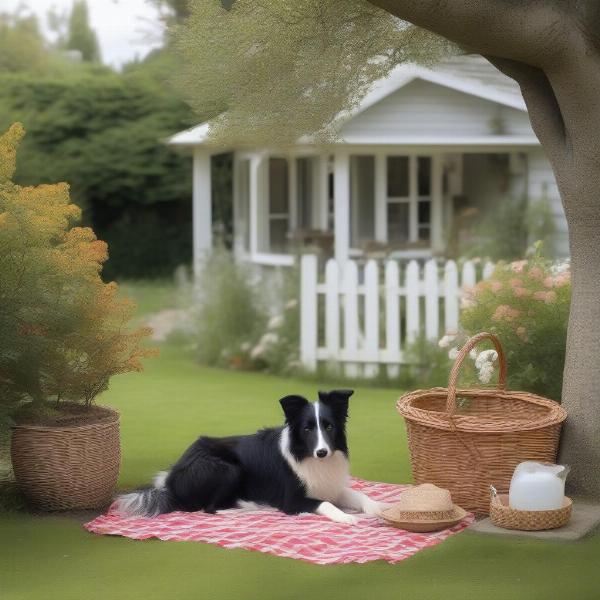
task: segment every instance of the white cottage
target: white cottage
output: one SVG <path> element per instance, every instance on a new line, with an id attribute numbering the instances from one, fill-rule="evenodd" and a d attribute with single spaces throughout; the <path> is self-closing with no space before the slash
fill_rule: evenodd
<path id="1" fill-rule="evenodd" d="M 291 266 L 299 249 L 308 245 L 319 248 L 324 256 L 333 255 L 341 266 L 349 257 L 424 258 L 443 255 L 459 219 L 473 208 L 519 196 L 534 202 L 543 198 L 549 201 L 556 220 L 556 248 L 559 254 L 568 254 L 567 228 L 553 172 L 530 125 L 527 111 L 518 86 L 479 55 L 447 59 L 433 68 L 407 64 L 399 66 L 386 79 L 376 82 L 358 107 L 341 122 L 338 140 L 327 147 L 303 140 L 284 152 L 269 148 L 233 149 L 234 249 L 237 259 L 261 265 Z M 194 264 L 212 244 L 211 197 L 211 151 L 205 144 L 211 123 L 206 123 L 174 135 L 168 143 L 193 149 Z"/>

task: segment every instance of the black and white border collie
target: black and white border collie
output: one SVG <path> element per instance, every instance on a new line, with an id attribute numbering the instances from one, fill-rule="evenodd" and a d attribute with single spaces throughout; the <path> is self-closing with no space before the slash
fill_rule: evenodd
<path id="1" fill-rule="evenodd" d="M 270 506 L 287 514 L 316 513 L 340 523 L 357 524 L 358 518 L 341 510 L 348 509 L 376 516 L 385 506 L 350 488 L 348 453 L 345 428 L 348 412 L 348 402 L 353 390 L 334 390 L 329 392 L 319 392 L 319 400 L 313 403 L 300 396 L 290 395 L 279 400 L 286 417 L 284 427 L 264 429 L 252 435 L 219 438 L 201 437 L 190 447 L 170 470 L 157 475 L 152 486 L 118 497 L 115 508 L 120 514 L 136 516 L 153 516 L 174 511 L 204 511 L 209 513 L 234 507 L 251 508 L 258 506 Z"/>

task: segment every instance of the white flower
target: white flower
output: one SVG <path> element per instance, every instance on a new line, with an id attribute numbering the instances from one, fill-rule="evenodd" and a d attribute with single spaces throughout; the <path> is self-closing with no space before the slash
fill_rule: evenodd
<path id="1" fill-rule="evenodd" d="M 492 377 L 494 370 L 494 368 L 491 362 L 485 362 L 479 370 L 479 380 L 485 384 L 489 383 Z"/>
<path id="2" fill-rule="evenodd" d="M 267 346 L 272 345 L 277 343 L 279 341 L 279 337 L 276 333 L 271 332 L 264 334 L 261 338 L 258 345 Z"/>
<path id="3" fill-rule="evenodd" d="M 268 325 L 267 326 L 268 330 L 274 330 L 279 328 L 283 326 L 284 322 L 284 319 L 282 315 L 275 315 L 268 321 Z"/>
<path id="4" fill-rule="evenodd" d="M 295 308 L 298 304 L 298 303 L 297 299 L 290 299 L 285 305 L 285 309 L 287 310 L 291 310 Z"/>
<path id="5" fill-rule="evenodd" d="M 455 340 L 457 336 L 454 334 L 446 334 L 439 340 L 438 345 L 441 348 L 445 348 L 449 346 L 451 342 Z"/>
<path id="6" fill-rule="evenodd" d="M 476 361 L 478 357 L 478 353 L 476 349 L 474 347 L 469 353 L 470 358 L 474 361 Z"/>
<path id="7" fill-rule="evenodd" d="M 479 369 L 486 363 L 493 363 L 497 360 L 498 356 L 497 352 L 494 350 L 485 350 L 480 353 L 475 362 L 475 366 Z"/>
<path id="8" fill-rule="evenodd" d="M 264 347 L 259 344 L 253 348 L 249 356 L 253 359 L 257 359 L 261 357 L 264 353 Z"/>
<path id="9" fill-rule="evenodd" d="M 452 347 L 448 353 L 448 357 L 452 360 L 454 360 L 457 358 L 459 351 L 460 350 L 456 347 Z"/>

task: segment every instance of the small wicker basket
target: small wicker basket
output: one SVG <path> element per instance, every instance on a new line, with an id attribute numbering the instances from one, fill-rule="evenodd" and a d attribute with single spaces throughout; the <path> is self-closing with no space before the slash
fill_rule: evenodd
<path id="1" fill-rule="evenodd" d="M 491 333 L 480 333 L 469 340 L 460 351 L 450 374 L 448 387 L 414 391 L 397 400 L 397 410 L 405 419 L 413 474 L 416 484 L 432 483 L 442 488 L 449 489 L 455 502 L 466 509 L 484 515 L 489 513 L 489 485 L 494 484 L 500 493 L 507 493 L 515 467 L 525 460 L 555 463 L 562 422 L 566 419 L 566 411 L 556 402 L 530 393 L 505 390 L 507 371 L 505 356 L 498 338 Z M 486 339 L 492 341 L 498 353 L 499 373 L 497 389 L 471 389 L 457 390 L 457 380 L 462 363 L 476 345 Z M 457 397 L 465 401 L 461 407 L 457 407 Z"/>
<path id="2" fill-rule="evenodd" d="M 553 510 L 526 511 L 513 509 L 509 506 L 507 494 L 492 495 L 490 506 L 490 519 L 493 524 L 499 527 L 507 529 L 527 531 L 535 531 L 555 529 L 566 525 L 570 519 L 572 511 L 572 500 L 565 496 L 563 507 Z"/>

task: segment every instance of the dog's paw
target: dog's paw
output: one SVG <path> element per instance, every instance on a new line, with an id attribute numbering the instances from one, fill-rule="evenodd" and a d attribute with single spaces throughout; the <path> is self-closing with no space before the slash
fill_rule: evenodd
<path id="1" fill-rule="evenodd" d="M 381 516 L 381 513 L 393 505 L 389 503 L 372 501 L 364 508 L 364 513 L 370 516 Z"/>
<path id="2" fill-rule="evenodd" d="M 351 514 L 346 513 L 342 513 L 342 515 L 339 515 L 336 521 L 346 524 L 354 526 L 358 524 L 360 519 L 356 516 Z"/>

